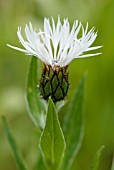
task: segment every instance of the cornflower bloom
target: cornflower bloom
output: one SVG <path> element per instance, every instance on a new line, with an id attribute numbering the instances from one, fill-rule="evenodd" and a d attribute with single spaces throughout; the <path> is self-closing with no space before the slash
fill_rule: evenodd
<path id="1" fill-rule="evenodd" d="M 56 25 L 55 22 L 53 18 L 52 17 L 51 24 L 49 19 L 48 18 L 44 18 L 44 30 L 39 29 L 39 32 L 37 32 L 33 28 L 31 22 L 30 24 L 25 26 L 26 41 L 22 36 L 21 31 L 21 27 L 18 27 L 17 35 L 18 35 L 19 40 L 23 46 L 25 48 L 23 49 L 12 46 L 8 44 L 8 46 L 16 50 L 23 52 L 27 55 L 32 55 L 40 59 L 44 63 L 44 67 L 42 73 L 39 85 L 39 88 L 41 96 L 47 101 L 50 95 L 54 102 L 56 102 L 64 99 L 67 94 L 69 87 L 68 75 L 67 68 L 71 61 L 76 58 L 82 58 L 94 56 L 101 54 L 102 53 L 83 54 L 86 52 L 92 51 L 100 48 L 103 46 L 99 46 L 91 47 L 97 36 L 97 32 L 95 32 L 95 28 L 94 27 L 88 31 L 88 24 L 87 22 L 85 30 L 82 24 L 78 22 L 78 20 L 74 21 L 72 28 L 70 28 L 70 24 L 69 23 L 68 18 L 63 20 L 63 24 L 61 21 L 59 16 L 58 20 Z M 81 36 L 79 38 L 79 36 L 80 31 L 81 32 Z"/>

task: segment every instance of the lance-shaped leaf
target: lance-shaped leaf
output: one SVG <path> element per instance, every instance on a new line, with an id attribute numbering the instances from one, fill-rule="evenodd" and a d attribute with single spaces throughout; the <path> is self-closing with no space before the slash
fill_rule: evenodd
<path id="1" fill-rule="evenodd" d="M 41 154 L 40 154 L 36 165 L 35 166 L 33 170 L 39 170 L 37 169 L 42 170 L 46 170 L 46 166 L 44 162 Z"/>
<path id="2" fill-rule="evenodd" d="M 84 126 L 83 109 L 83 105 L 84 91 L 85 75 L 80 82 L 76 91 L 73 97 L 73 98 L 70 103 L 67 113 L 65 114 L 65 118 L 63 127 L 63 131 L 65 136 L 66 142 L 66 151 L 63 165 L 63 169 L 67 170 L 70 169 L 71 166 L 75 157 L 77 154 L 81 146 L 84 134 Z"/>
<path id="3" fill-rule="evenodd" d="M 113 158 L 111 170 L 114 170 L 114 156 Z"/>
<path id="4" fill-rule="evenodd" d="M 59 119 L 58 121 L 58 116 L 56 112 L 55 107 L 51 99 L 50 97 L 49 102 L 47 114 L 46 126 L 45 127 L 40 140 L 40 146 L 42 153 L 44 159 L 46 163 L 48 168 L 51 170 L 57 170 L 60 166 L 64 153 L 65 147 L 65 142 L 62 130 L 60 126 Z"/>
<path id="5" fill-rule="evenodd" d="M 98 170 L 100 158 L 101 156 L 101 154 L 104 148 L 104 145 L 100 147 L 97 151 L 94 157 L 92 164 L 90 168 L 90 170 Z"/>
<path id="6" fill-rule="evenodd" d="M 18 166 L 20 170 L 27 170 L 28 169 L 25 164 L 23 160 L 22 156 L 18 148 L 14 138 L 11 132 L 7 122 L 4 116 L 3 115 L 2 119 L 4 127 L 5 132 L 7 136 L 7 138 L 12 149 L 14 157 Z"/>
<path id="7" fill-rule="evenodd" d="M 30 116 L 30 117 L 38 128 L 40 125 L 40 115 L 42 112 L 43 110 L 44 112 L 44 107 L 43 102 L 42 102 L 40 97 L 38 93 L 38 86 L 37 88 L 38 82 L 38 72 L 37 74 L 38 68 L 37 63 L 37 59 L 36 57 L 32 57 L 31 62 L 29 67 L 28 76 L 27 82 L 26 95 L 28 112 Z"/>

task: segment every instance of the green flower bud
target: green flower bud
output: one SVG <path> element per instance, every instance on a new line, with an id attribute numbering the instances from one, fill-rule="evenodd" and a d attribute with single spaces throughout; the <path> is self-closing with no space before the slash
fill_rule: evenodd
<path id="1" fill-rule="evenodd" d="M 48 99 L 51 95 L 52 101 L 56 103 L 56 102 L 64 99 L 67 94 L 69 87 L 68 74 L 67 70 L 67 66 L 65 67 L 60 67 L 56 66 L 52 67 L 48 65 L 45 65 L 43 69 L 42 74 L 40 80 L 39 87 L 40 95 L 44 98 L 42 99 L 48 100 Z"/>

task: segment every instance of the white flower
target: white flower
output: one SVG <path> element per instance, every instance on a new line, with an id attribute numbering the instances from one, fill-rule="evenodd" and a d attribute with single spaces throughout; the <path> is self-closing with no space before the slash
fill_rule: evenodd
<path id="1" fill-rule="evenodd" d="M 88 22 L 85 29 L 84 28 L 82 24 L 77 21 L 79 20 L 74 21 L 72 28 L 70 30 L 70 25 L 68 19 L 64 19 L 63 23 L 61 23 L 60 18 L 58 16 L 58 20 L 56 25 L 53 18 L 52 19 L 51 25 L 49 19 L 45 18 L 44 19 L 44 29 L 42 32 L 41 30 L 37 33 L 33 28 L 31 23 L 25 27 L 26 40 L 23 39 L 21 32 L 21 27 L 18 27 L 17 35 L 18 35 L 19 40 L 24 47 L 26 49 L 22 49 L 17 47 L 12 46 L 8 44 L 7 45 L 12 48 L 18 50 L 27 54 L 28 55 L 32 55 L 37 57 L 41 60 L 46 64 L 51 65 L 52 67 L 56 65 L 62 67 L 66 66 L 75 58 L 80 58 L 93 56 L 101 54 L 102 53 L 88 54 L 84 54 L 84 52 L 95 50 L 102 47 L 103 46 L 90 47 L 95 40 L 97 36 L 97 34 L 94 30 L 96 29 L 92 28 L 89 32 L 88 29 Z M 81 36 L 79 39 L 79 34 L 81 31 Z"/>

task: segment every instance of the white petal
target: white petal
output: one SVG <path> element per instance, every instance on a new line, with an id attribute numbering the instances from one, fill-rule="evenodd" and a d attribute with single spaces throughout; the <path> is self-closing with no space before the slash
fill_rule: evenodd
<path id="1" fill-rule="evenodd" d="M 102 46 L 95 46 L 97 47 L 92 47 L 88 48 L 85 50 L 86 52 L 89 51 L 98 49 L 104 47 Z"/>
<path id="2" fill-rule="evenodd" d="M 7 46 L 11 48 L 19 51 L 27 53 L 26 52 L 28 51 L 23 49 L 10 45 L 8 43 Z"/>
<path id="3" fill-rule="evenodd" d="M 49 22 L 49 19 L 45 18 L 44 19 L 44 30 L 45 34 L 49 35 L 52 34 L 52 30 Z"/>
<path id="4" fill-rule="evenodd" d="M 103 53 L 96 53 L 94 54 L 88 54 L 80 56 L 79 58 L 83 58 L 87 57 L 96 56 L 101 54 Z"/>

